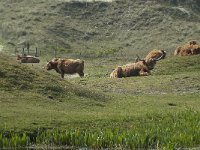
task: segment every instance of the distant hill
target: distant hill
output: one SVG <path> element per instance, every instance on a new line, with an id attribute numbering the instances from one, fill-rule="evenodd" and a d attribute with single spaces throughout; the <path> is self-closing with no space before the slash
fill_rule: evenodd
<path id="1" fill-rule="evenodd" d="M 173 1 L 167 1 L 161 0 L 157 1 L 153 0 L 143 1 L 139 0 L 131 1 L 133 0 L 106 2 L 83 2 L 77 1 L 69 2 L 65 1 L 39 0 L 35 1 L 19 0 L 0 0 L 0 19 L 2 20 L 0 24 L 0 41 L 10 49 L 14 49 L 13 45 L 8 43 L 12 43 L 18 46 L 20 48 L 25 47 L 28 41 L 30 45 L 34 50 L 36 46 L 45 54 L 53 55 L 53 49 L 57 49 L 58 55 L 69 55 L 82 56 L 86 57 L 91 56 L 107 55 L 108 54 L 103 52 L 108 49 L 111 55 L 134 55 L 137 53 L 142 54 L 154 48 L 163 49 L 171 52 L 179 45 L 193 39 L 199 40 L 200 26 L 200 5 L 198 0 L 187 0 L 181 1 L 177 0 Z"/>
<path id="2" fill-rule="evenodd" d="M 62 0 L 0 0 L 0 116 L 0 130 L 6 134 L 0 134 L 0 150 L 4 139 L 8 137 L 7 131 L 15 131 L 21 134 L 25 131 L 32 132 L 49 129 L 60 129 L 55 132 L 64 129 L 82 129 L 86 131 L 93 129 L 116 129 L 120 132 L 118 140 L 126 144 L 121 136 L 126 132 L 122 130 L 134 130 L 136 141 L 140 144 L 135 148 L 143 148 L 139 145 L 144 141 L 145 147 L 149 145 L 153 149 L 167 145 L 166 150 L 172 144 L 176 148 L 196 147 L 199 143 L 197 128 L 199 124 L 198 120 L 200 107 L 199 103 L 200 95 L 200 62 L 199 55 L 184 57 L 178 57 L 172 56 L 176 47 L 194 39 L 200 44 L 200 0 L 118 0 L 111 2 L 104 2 L 100 1 L 86 2 Z M 136 77 L 111 79 L 109 76 L 113 69 L 122 65 L 134 62 L 137 53 L 142 59 L 151 49 L 163 49 L 167 51 L 166 59 L 158 61 L 150 76 L 140 76 Z M 44 68 L 46 61 L 55 56 L 55 49 L 58 57 L 82 58 L 85 63 L 84 78 L 67 76 L 63 79 L 54 71 L 48 71 Z M 27 45 L 30 45 L 30 54 L 34 53 L 37 46 L 40 60 L 40 64 L 21 64 L 17 63 L 13 53 L 21 53 L 23 47 L 27 54 Z M 107 140 L 110 136 L 112 134 L 105 134 Z M 122 146 L 118 143 L 113 148 L 119 145 L 119 150 Z M 15 138 L 10 140 L 18 140 L 14 133 Z M 83 142 L 82 135 L 79 141 Z M 138 127 L 139 134 L 135 132 Z M 146 134 L 150 131 L 152 135 Z M 99 138 L 96 133 L 94 137 Z M 130 133 L 130 138 L 134 140 Z"/>

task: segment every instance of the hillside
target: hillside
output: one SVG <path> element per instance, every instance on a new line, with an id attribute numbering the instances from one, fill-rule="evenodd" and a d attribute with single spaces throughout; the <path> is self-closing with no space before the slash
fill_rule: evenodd
<path id="1" fill-rule="evenodd" d="M 19 52 L 21 52 L 21 48 L 29 42 L 32 49 L 38 48 L 42 51 L 41 54 L 53 55 L 53 49 L 57 49 L 58 56 L 67 55 L 71 55 L 75 57 L 86 57 L 114 55 L 127 56 L 139 54 L 143 55 L 148 51 L 155 48 L 168 50 L 169 54 L 179 45 L 193 39 L 199 40 L 200 24 L 199 10 L 200 8 L 199 3 L 197 0 L 190 2 L 190 0 L 182 1 L 177 1 L 177 4 L 173 4 L 163 0 L 157 1 L 152 0 L 144 1 L 137 0 L 133 1 L 132 0 L 107 2 L 75 2 L 55 1 L 51 0 L 45 1 L 44 0 L 32 1 L 23 0 L 13 1 L 2 0 L 0 3 L 0 18 L 2 21 L 0 26 L 1 40 L 3 44 L 13 50 L 14 49 L 13 45 L 8 43 L 16 44 L 19 48 Z"/>
<path id="2" fill-rule="evenodd" d="M 83 78 L 71 78 L 66 75 L 63 81 L 58 74 L 53 71 L 47 71 L 36 64 L 32 65 L 26 64 L 18 64 L 15 59 L 9 57 L 2 54 L 0 56 L 0 113 L 1 127 L 21 129 L 34 129 L 40 127 L 48 128 L 61 127 L 79 127 L 83 128 L 91 125 L 92 128 L 106 126 L 104 127 L 117 126 L 120 124 L 122 128 L 128 126 L 134 123 L 134 118 L 148 114 L 161 113 L 163 114 L 183 111 L 187 109 L 199 110 L 199 93 L 200 89 L 199 70 L 199 66 L 200 62 L 199 55 L 188 57 L 173 57 L 160 61 L 152 72 L 152 75 L 145 77 L 136 77 L 117 79 L 110 79 L 108 74 L 112 67 L 117 63 L 128 63 L 121 60 L 115 61 L 108 59 L 102 59 L 86 60 L 86 65 L 85 72 L 87 75 Z M 125 123 L 121 120 L 128 118 L 131 119 Z M 171 109 L 169 104 L 176 105 Z"/>
<path id="3" fill-rule="evenodd" d="M 72 121 L 68 117 L 73 116 L 73 113 L 69 113 L 78 109 L 87 110 L 90 105 L 97 107 L 103 105 L 110 98 L 101 92 L 88 89 L 79 85 L 73 84 L 67 81 L 61 80 L 60 76 L 52 75 L 44 69 L 34 66 L 30 65 L 26 65 L 17 63 L 14 59 L 0 53 L 0 113 L 1 113 L 0 117 L 1 123 L 0 128 L 4 127 L 9 128 L 19 127 L 20 129 L 25 128 L 37 128 L 42 126 L 46 128 L 51 127 L 54 123 L 58 126 L 66 125 L 68 121 Z M 63 119 L 67 117 L 69 119 Z"/>
<path id="4" fill-rule="evenodd" d="M 169 0 L 118 0 L 111 2 L 100 1 L 86 2 L 62 0 L 0 0 L 0 7 L 0 32 L 0 149 L 19 148 L 37 148 L 45 149 L 52 148 L 110 149 L 176 149 L 200 146 L 200 137 L 200 107 L 199 103 L 200 97 L 200 55 L 184 57 L 176 57 L 172 55 L 176 47 L 194 38 L 200 46 L 200 4 L 198 0 L 176 0 L 176 4 Z M 165 59 L 158 61 L 150 76 L 142 76 L 123 78 L 109 78 L 109 75 L 116 66 L 126 64 L 135 61 L 136 54 L 143 58 L 151 49 L 163 49 L 167 51 L 167 55 Z M 84 60 L 84 72 L 85 76 L 81 78 L 75 75 L 65 75 L 64 80 L 54 71 L 45 70 L 46 61 L 55 56 L 55 49 L 58 57 L 77 58 Z M 40 64 L 19 64 L 13 52 L 21 53 L 24 46 L 26 54 L 28 42 L 30 46 L 30 53 L 34 54 L 35 46 L 39 51 Z"/>
<path id="5" fill-rule="evenodd" d="M 112 58 L 107 60 L 101 58 L 89 63 L 86 69 L 89 77 L 81 81 L 78 77 L 70 82 L 74 83 L 78 83 L 83 85 L 89 88 L 99 89 L 105 92 L 117 94 L 122 95 L 140 95 L 147 94 L 153 95 L 180 94 L 187 93 L 185 94 L 194 93 L 199 93 L 200 89 L 200 81 L 199 77 L 200 69 L 200 62 L 199 55 L 194 56 L 186 57 L 167 57 L 166 59 L 162 60 L 157 63 L 155 69 L 151 70 L 151 75 L 147 77 L 136 77 L 117 79 L 112 79 L 108 78 L 113 66 L 121 65 L 130 62 L 126 60 L 119 60 Z"/>
<path id="6" fill-rule="evenodd" d="M 15 59 L 2 54 L 0 54 L 0 129 L 0 148 L 11 148 L 19 146 L 26 146 L 35 148 L 39 145 L 46 146 L 56 146 L 66 148 L 67 146 L 86 147 L 85 143 L 89 148 L 116 147 L 115 142 L 120 143 L 119 147 L 142 148 L 146 147 L 151 148 L 155 148 L 155 143 L 159 144 L 159 148 L 169 148 L 192 147 L 199 146 L 199 121 L 200 115 L 199 111 L 200 87 L 200 81 L 199 76 L 200 70 L 199 66 L 200 62 L 199 55 L 188 57 L 172 57 L 164 59 L 157 63 L 156 68 L 152 71 L 152 75 L 144 77 L 135 77 L 116 79 L 109 79 L 107 73 L 116 62 L 106 58 L 91 59 L 86 60 L 86 67 L 85 71 L 88 75 L 83 78 L 70 78 L 66 75 L 64 80 L 57 74 L 52 71 L 48 72 L 42 68 L 37 64 L 18 64 Z M 110 145 L 99 143 L 99 136 L 102 141 L 107 141 Z M 126 63 L 125 61 L 117 60 L 117 63 Z M 122 142 L 121 138 L 126 139 L 127 143 Z M 24 142 L 24 135 L 27 135 Z M 116 135 L 118 140 L 116 141 Z"/>

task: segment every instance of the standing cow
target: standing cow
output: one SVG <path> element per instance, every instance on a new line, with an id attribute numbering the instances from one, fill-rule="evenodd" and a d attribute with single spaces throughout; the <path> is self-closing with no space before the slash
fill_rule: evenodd
<path id="1" fill-rule="evenodd" d="M 78 73 L 79 75 L 79 76 L 83 77 L 84 75 L 84 61 L 82 60 L 76 59 L 78 60 L 70 59 L 61 59 L 55 58 L 53 59 L 47 63 L 46 69 L 49 70 L 53 69 L 56 70 L 57 73 L 61 74 L 61 77 L 64 78 L 64 74 L 73 74 Z"/>

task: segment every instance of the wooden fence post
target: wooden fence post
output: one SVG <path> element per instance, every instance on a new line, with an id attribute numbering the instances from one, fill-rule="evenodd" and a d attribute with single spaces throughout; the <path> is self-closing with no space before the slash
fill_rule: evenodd
<path id="1" fill-rule="evenodd" d="M 29 55 L 29 51 L 30 45 L 28 41 L 27 46 L 28 55 Z"/>
<path id="2" fill-rule="evenodd" d="M 38 54 L 37 48 L 37 46 L 35 52 L 35 57 L 38 57 L 37 52 Z"/>
<path id="3" fill-rule="evenodd" d="M 22 56 L 24 56 L 25 52 L 24 54 L 24 49 L 23 47 Z"/>
<path id="4" fill-rule="evenodd" d="M 15 57 L 17 53 L 17 47 L 15 47 L 14 54 L 15 52 Z"/>

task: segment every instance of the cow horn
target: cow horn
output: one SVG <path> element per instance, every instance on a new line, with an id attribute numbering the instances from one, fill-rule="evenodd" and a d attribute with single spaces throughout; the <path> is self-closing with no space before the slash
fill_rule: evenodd
<path id="1" fill-rule="evenodd" d="M 156 61 L 162 60 L 161 59 L 163 58 L 164 54 L 163 54 L 158 58 L 153 59 Z"/>
<path id="2" fill-rule="evenodd" d="M 139 59 L 141 58 L 136 54 L 137 58 L 135 58 L 135 62 L 141 61 L 143 59 Z"/>

